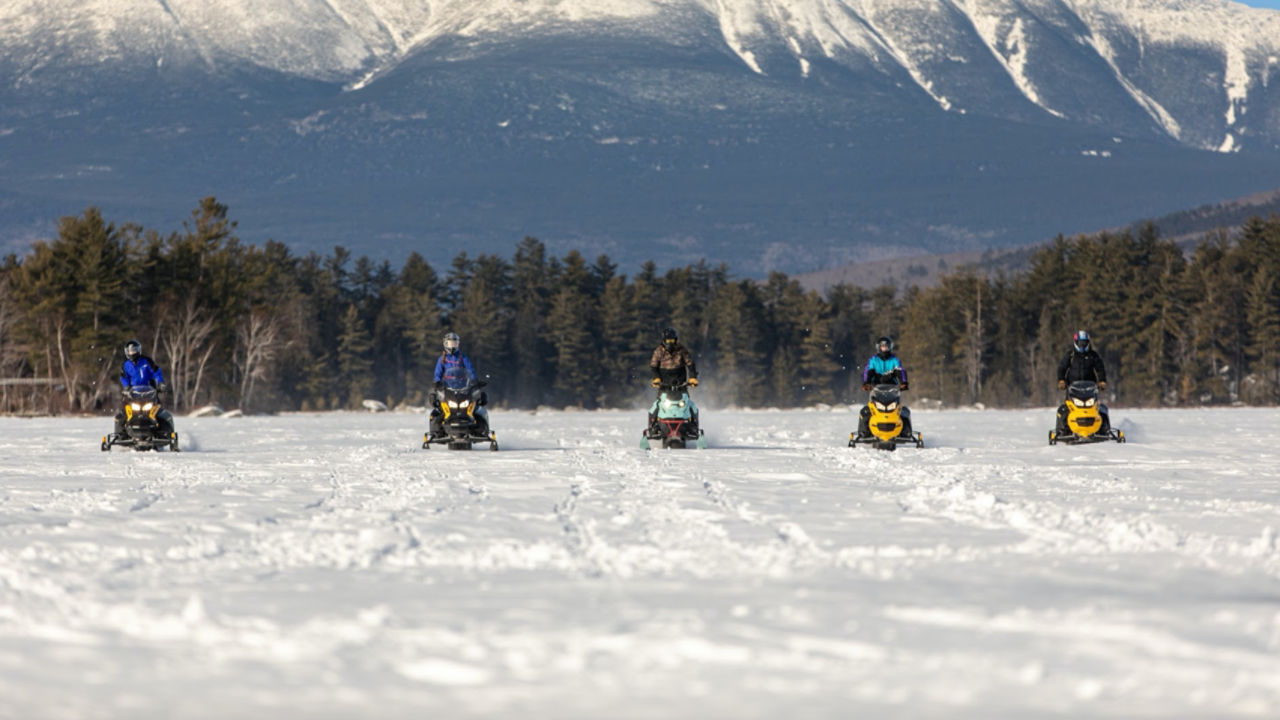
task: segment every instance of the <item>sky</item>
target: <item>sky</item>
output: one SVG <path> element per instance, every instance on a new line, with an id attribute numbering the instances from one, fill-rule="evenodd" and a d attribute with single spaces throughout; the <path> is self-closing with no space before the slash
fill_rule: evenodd
<path id="1" fill-rule="evenodd" d="M 1280 9 L 1280 0 L 1235 0 L 1249 6 L 1263 8 Z"/>

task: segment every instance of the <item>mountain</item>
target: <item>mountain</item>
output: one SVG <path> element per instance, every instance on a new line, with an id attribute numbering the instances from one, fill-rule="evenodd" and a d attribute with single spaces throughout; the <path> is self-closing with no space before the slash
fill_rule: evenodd
<path id="1" fill-rule="evenodd" d="M 851 264 L 794 275 L 804 288 L 822 291 L 841 283 L 864 288 L 874 288 L 887 285 L 902 291 L 913 286 L 926 287 L 934 286 L 946 275 L 966 266 L 991 276 L 1015 274 L 1030 268 L 1035 253 L 1050 243 L 1040 242 L 1016 247 L 912 256 Z M 1163 239 L 1176 243 L 1189 255 L 1200 243 L 1221 233 L 1235 237 L 1249 219 L 1280 217 L 1280 189 L 1133 222 L 1125 226 L 1097 230 L 1118 233 L 1128 230 L 1136 235 L 1148 221 L 1155 226 Z"/>
<path id="2" fill-rule="evenodd" d="M 170 231 L 205 194 L 228 203 L 246 241 L 282 240 L 301 250 L 345 247 L 394 260 L 415 249 L 438 263 L 461 251 L 507 253 L 523 235 L 536 235 L 556 251 L 607 252 L 626 268 L 649 258 L 667 266 L 707 258 L 749 275 L 776 268 L 792 272 L 917 253 L 1009 247 L 1280 187 L 1280 14 L 1218 0 L 500 0 L 481 3 L 458 0 L 0 0 L 0 241 L 9 252 L 50 233 L 57 217 L 99 205 L 109 217 Z"/>

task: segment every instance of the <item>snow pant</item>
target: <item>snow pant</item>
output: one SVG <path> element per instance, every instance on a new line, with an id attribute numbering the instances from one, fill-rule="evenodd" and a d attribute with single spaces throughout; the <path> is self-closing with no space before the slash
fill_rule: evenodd
<path id="1" fill-rule="evenodd" d="M 871 410 L 869 406 L 865 405 L 861 408 L 858 430 L 858 436 L 865 438 L 872 437 L 869 427 L 869 422 L 871 415 Z M 913 436 L 910 411 L 909 408 L 904 407 L 899 410 L 903 425 L 900 436 Z"/>

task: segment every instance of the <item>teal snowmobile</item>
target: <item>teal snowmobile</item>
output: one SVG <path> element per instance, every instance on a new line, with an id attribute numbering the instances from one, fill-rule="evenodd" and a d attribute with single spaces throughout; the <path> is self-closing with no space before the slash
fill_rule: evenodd
<path id="1" fill-rule="evenodd" d="M 675 385 L 663 385 L 649 411 L 649 425 L 642 434 L 641 448 L 648 450 L 651 446 L 651 441 L 659 441 L 664 449 L 683 449 L 692 444 L 699 449 L 705 449 L 707 445 L 703 432 L 699 426 L 697 407 L 687 392 L 688 383 L 680 383 Z"/>

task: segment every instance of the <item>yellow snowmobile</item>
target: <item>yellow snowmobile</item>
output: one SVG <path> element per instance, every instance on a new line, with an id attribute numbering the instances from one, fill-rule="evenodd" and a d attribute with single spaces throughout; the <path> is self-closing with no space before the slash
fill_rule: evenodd
<path id="1" fill-rule="evenodd" d="M 1067 389 L 1066 405 L 1068 410 L 1066 421 L 1067 428 L 1065 432 L 1057 428 L 1049 432 L 1049 445 L 1060 443 L 1074 444 L 1113 441 L 1124 443 L 1125 437 L 1123 431 L 1111 429 L 1102 413 L 1103 407 L 1100 402 L 1096 383 L 1088 381 L 1075 381 Z"/>
<path id="2" fill-rule="evenodd" d="M 912 444 L 917 448 L 923 448 L 923 441 L 921 433 L 912 433 L 908 420 L 903 415 L 900 387 L 896 384 L 877 384 L 871 390 L 868 405 L 870 415 L 867 424 L 868 435 L 862 435 L 856 431 L 850 434 L 849 447 L 865 444 L 872 445 L 879 449 L 893 451 L 900 444 Z"/>

